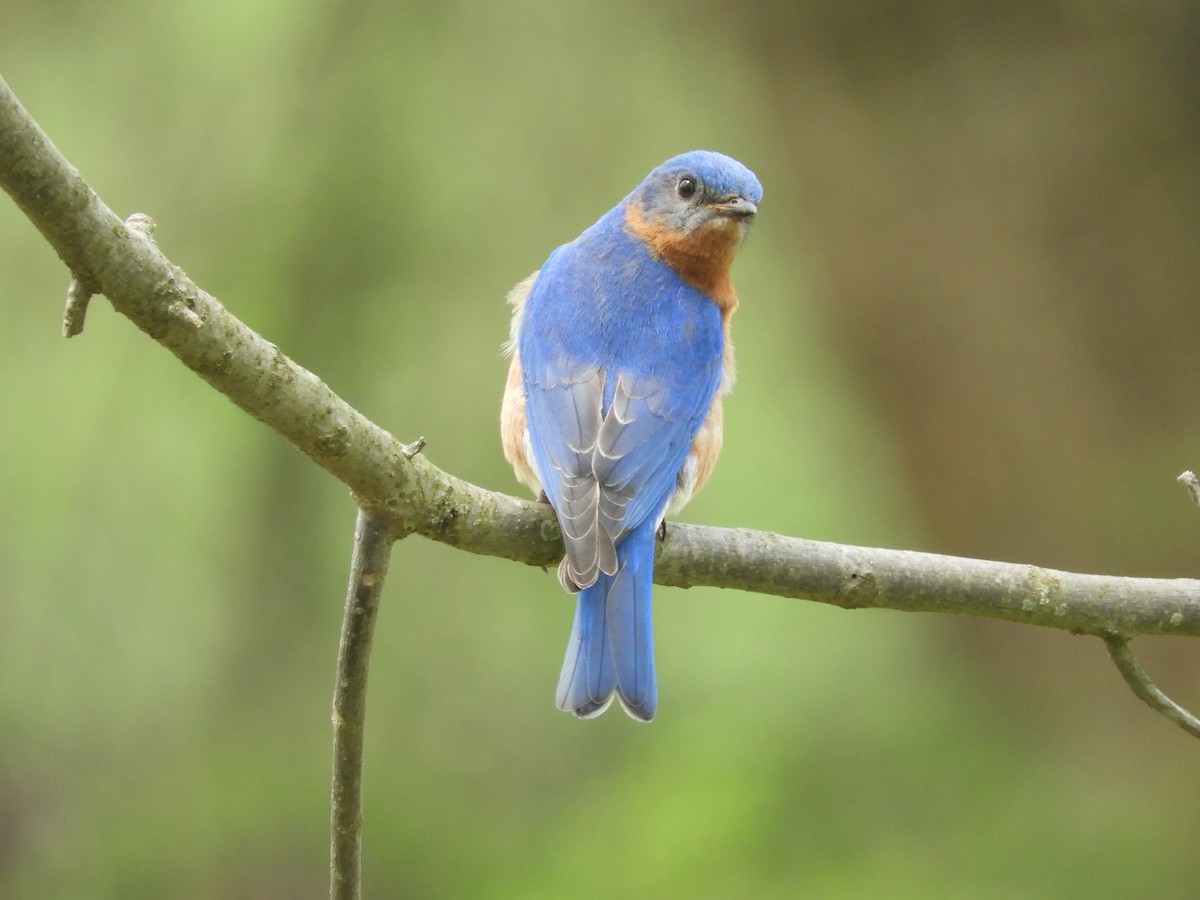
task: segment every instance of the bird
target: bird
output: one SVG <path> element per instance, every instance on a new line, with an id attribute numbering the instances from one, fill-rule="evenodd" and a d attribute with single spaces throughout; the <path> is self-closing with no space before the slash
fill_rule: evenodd
<path id="1" fill-rule="evenodd" d="M 501 407 L 501 436 L 504 453 L 517 478 L 554 509 L 566 549 L 557 573 L 564 590 L 577 595 L 574 619 L 556 694 L 556 707 L 586 720 L 602 714 L 616 695 L 628 716 L 649 723 L 658 709 L 651 612 L 651 591 L 656 542 L 668 515 L 675 515 L 709 479 L 723 441 L 723 398 L 732 388 L 735 372 L 729 322 L 739 303 L 729 273 L 763 196 L 759 179 L 742 163 L 715 151 L 697 150 L 674 156 L 652 170 L 629 195 L 573 240 L 556 248 L 536 271 L 508 293 L 513 315 L 506 350 L 511 359 Z"/>

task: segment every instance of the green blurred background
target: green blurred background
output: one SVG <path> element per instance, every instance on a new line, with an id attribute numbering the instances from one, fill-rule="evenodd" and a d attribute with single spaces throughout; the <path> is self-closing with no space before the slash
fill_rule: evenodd
<path id="1" fill-rule="evenodd" d="M 496 438 L 509 288 L 674 152 L 705 146 L 739 157 L 766 185 L 763 209 L 737 269 L 740 380 L 727 412 L 726 451 L 713 482 L 685 518 L 852 543 L 923 549 L 1113 574 L 1196 576 L 1200 518 L 1173 477 L 1200 462 L 1200 8 L 1193 2 L 660 3 L 84 2 L 9 1 L 0 38 L 2 76 L 114 211 L 152 214 L 165 252 L 248 323 L 402 440 L 425 434 L 434 463 L 486 487 L 519 494 Z M 412 538 L 396 547 L 374 652 L 366 766 L 365 885 L 369 897 L 1190 897 L 1197 892 L 1200 746 L 1134 699 L 1094 638 L 972 620 L 831 608 L 734 592 L 657 590 L 660 718 L 644 729 L 617 713 L 581 724 L 551 703 L 572 609 L 551 575 Z M 325 894 L 332 673 L 354 513 L 347 491 L 213 391 L 97 299 L 80 339 L 58 336 L 67 272 L 8 200 L 0 202 L 0 896 L 16 898 L 291 898 Z M 1158 638 L 1135 643 L 1148 669 L 1180 700 L 1200 707 L 1200 642 Z"/>

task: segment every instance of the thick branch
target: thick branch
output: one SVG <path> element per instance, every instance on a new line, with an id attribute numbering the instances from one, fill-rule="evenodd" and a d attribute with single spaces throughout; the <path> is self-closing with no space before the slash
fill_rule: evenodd
<path id="1" fill-rule="evenodd" d="M 387 519 L 396 536 L 415 532 L 466 550 L 543 566 L 553 564 L 562 554 L 557 526 L 548 507 L 478 488 L 442 471 L 357 412 L 323 383 L 237 319 L 168 260 L 144 232 L 130 229 L 100 201 L 0 81 L 0 183 L 66 262 L 76 282 L 107 296 L 113 307 L 174 353 L 182 362 L 243 409 L 279 433 L 319 465 L 349 486 L 369 515 Z M 1151 634 L 1200 635 L 1200 582 L 1071 574 L 1047 569 L 910 552 L 849 547 L 751 531 L 672 524 L 660 551 L 655 573 L 658 583 L 679 586 L 711 585 L 813 600 L 851 608 L 867 607 L 974 615 L 1104 636 Z"/>

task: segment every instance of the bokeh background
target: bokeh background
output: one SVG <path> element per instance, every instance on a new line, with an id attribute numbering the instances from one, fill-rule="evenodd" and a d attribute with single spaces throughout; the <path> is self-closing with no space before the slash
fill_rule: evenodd
<path id="1" fill-rule="evenodd" d="M 740 380 L 727 412 L 726 450 L 714 481 L 685 518 L 837 541 L 979 556 L 1112 574 L 1196 576 L 1200 517 L 1173 478 L 1200 461 L 1200 9 L 1194 2 L 969 2 L 589 3 L 197 2 L 8 2 L 0 42 L 4 78 L 114 211 L 152 214 L 163 250 L 237 314 L 402 440 L 426 435 L 432 461 L 485 487 L 518 493 L 495 436 L 509 288 L 676 151 L 707 146 L 741 158 L 765 183 L 765 203 L 737 270 Z M 655 609 L 662 711 L 650 728 L 615 714 L 580 724 L 551 703 L 572 609 L 552 575 L 411 538 L 396 547 L 373 659 L 366 769 L 365 887 L 372 897 L 1190 897 L 1200 877 L 1200 746 L 1133 698 L 1094 639 L 991 622 L 832 608 L 735 592 L 658 589 Z M 58 336 L 66 271 L 12 204 L 0 198 L 0 895 L 15 898 L 292 898 L 325 894 L 332 673 L 355 508 L 343 488 L 201 382 L 97 298 L 81 338 Z M 1134 644 L 1148 669 L 1180 700 L 1200 707 L 1200 642 L 1147 638 Z"/>

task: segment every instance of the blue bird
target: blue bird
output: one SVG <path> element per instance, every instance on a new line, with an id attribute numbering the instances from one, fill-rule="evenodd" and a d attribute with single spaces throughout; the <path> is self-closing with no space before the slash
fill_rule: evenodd
<path id="1" fill-rule="evenodd" d="M 676 156 L 654 169 L 627 197 L 574 240 L 555 249 L 540 269 L 515 287 L 508 297 L 513 309 L 510 342 L 511 363 L 501 411 L 501 433 L 505 454 L 519 480 L 544 497 L 557 513 L 566 551 L 557 573 L 565 590 L 578 595 L 573 626 L 557 690 L 557 707 L 586 719 L 602 714 L 616 695 L 631 718 L 648 722 L 656 715 L 657 698 L 651 618 L 651 592 L 656 534 L 666 515 L 676 513 L 707 482 L 722 446 L 723 396 L 735 379 L 729 321 L 738 303 L 729 272 L 761 199 L 762 187 L 753 173 L 736 160 L 712 151 L 693 151 Z"/>

